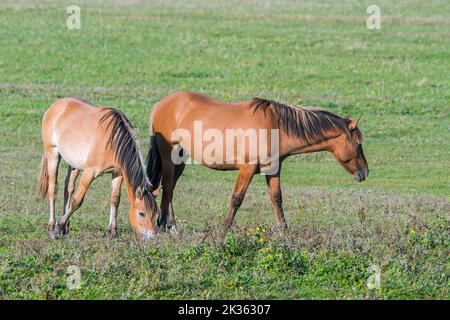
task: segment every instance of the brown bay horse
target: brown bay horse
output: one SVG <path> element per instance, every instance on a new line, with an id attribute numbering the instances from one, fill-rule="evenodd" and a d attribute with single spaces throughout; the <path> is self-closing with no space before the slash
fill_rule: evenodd
<path id="1" fill-rule="evenodd" d="M 65 98 L 57 101 L 47 110 L 42 119 L 42 135 L 44 150 L 41 166 L 39 181 L 39 195 L 43 198 L 48 197 L 50 209 L 49 228 L 49 238 L 56 239 L 61 233 L 66 234 L 68 230 L 68 221 L 73 212 L 79 208 L 92 181 L 103 173 L 108 172 L 112 173 L 112 187 L 109 229 L 111 236 L 115 237 L 117 233 L 117 211 L 120 200 L 121 186 L 124 180 L 130 206 L 128 213 L 129 221 L 134 230 L 145 238 L 151 238 L 155 233 L 156 227 L 153 221 L 159 210 L 151 193 L 152 188 L 146 174 L 133 129 L 129 121 L 122 112 L 112 108 L 98 108 L 85 101 L 69 98 Z M 56 225 L 55 220 L 55 199 L 59 162 L 62 157 L 69 165 L 68 173 L 65 184 L 63 214 Z M 80 171 L 82 170 L 79 186 L 74 194 L 75 183 Z"/>
<path id="2" fill-rule="evenodd" d="M 251 153 L 250 141 L 256 141 L 259 147 L 268 151 L 268 156 L 276 166 L 266 173 L 266 180 L 277 224 L 283 228 L 287 227 L 283 211 L 280 184 L 280 172 L 282 161 L 290 155 L 322 151 L 329 151 L 340 164 L 358 181 L 365 180 L 369 172 L 362 146 L 362 135 L 357 126 L 359 120 L 349 120 L 347 116 L 343 118 L 325 110 L 299 107 L 257 98 L 251 100 L 234 103 L 221 102 L 194 92 L 177 92 L 166 97 L 155 105 L 150 118 L 150 149 L 148 154 L 147 174 L 153 186 L 153 193 L 158 194 L 160 182 L 162 189 L 161 212 L 157 222 L 160 227 L 167 227 L 173 232 L 177 232 L 172 202 L 174 188 L 185 167 L 185 161 L 181 161 L 173 156 L 178 154 L 184 158 L 188 155 L 197 162 L 207 167 L 219 170 L 238 170 L 238 174 L 225 224 L 225 233 L 229 228 L 243 200 L 248 186 L 256 173 L 263 172 L 268 163 L 262 161 L 261 153 Z M 252 131 L 275 131 L 278 135 L 268 137 L 261 145 L 262 136 L 256 135 L 256 140 L 250 140 Z M 227 132 L 240 129 L 240 134 L 228 137 Z M 202 136 L 195 132 L 200 128 L 206 133 Z M 211 142 L 223 139 L 210 148 Z M 244 143 L 238 144 L 237 139 L 241 138 Z M 224 146 L 232 142 L 232 147 Z"/>

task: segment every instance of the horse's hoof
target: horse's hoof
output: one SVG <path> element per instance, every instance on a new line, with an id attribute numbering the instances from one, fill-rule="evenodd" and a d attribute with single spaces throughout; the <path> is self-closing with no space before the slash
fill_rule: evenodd
<path id="1" fill-rule="evenodd" d="M 58 225 L 57 224 L 53 230 L 49 232 L 49 238 L 53 240 L 60 239 L 62 235 L 61 235 L 63 227 L 64 226 Z"/>
<path id="2" fill-rule="evenodd" d="M 164 220 L 160 221 L 159 218 L 157 222 L 157 227 L 160 229 L 165 229 L 167 224 L 166 225 L 166 221 Z"/>
<path id="3" fill-rule="evenodd" d="M 176 225 L 173 225 L 169 227 L 170 233 L 173 235 L 178 235 L 179 233 Z"/>
<path id="4" fill-rule="evenodd" d="M 282 223 L 282 224 L 276 226 L 275 231 L 276 232 L 280 234 L 281 235 L 286 235 L 287 231 L 288 233 L 288 228 L 286 223 Z"/>
<path id="5" fill-rule="evenodd" d="M 63 227 L 61 231 L 63 236 L 68 235 L 69 233 L 69 226 L 67 225 Z"/>
<path id="6" fill-rule="evenodd" d="M 109 230 L 110 237 L 111 239 L 115 239 L 119 236 L 118 235 L 117 231 L 113 229 L 114 230 Z"/>
<path id="7" fill-rule="evenodd" d="M 58 238 L 57 234 L 53 231 L 49 231 L 48 236 L 50 240 L 57 240 Z"/>
<path id="8" fill-rule="evenodd" d="M 166 231 L 166 226 L 165 224 L 163 225 L 159 225 L 157 226 L 158 232 L 159 233 L 165 233 Z"/>

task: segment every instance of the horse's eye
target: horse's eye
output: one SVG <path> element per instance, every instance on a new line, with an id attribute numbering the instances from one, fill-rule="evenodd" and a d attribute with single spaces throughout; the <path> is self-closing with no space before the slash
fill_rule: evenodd
<path id="1" fill-rule="evenodd" d="M 141 211 L 139 213 L 140 218 L 141 217 L 145 217 L 145 213 Z"/>

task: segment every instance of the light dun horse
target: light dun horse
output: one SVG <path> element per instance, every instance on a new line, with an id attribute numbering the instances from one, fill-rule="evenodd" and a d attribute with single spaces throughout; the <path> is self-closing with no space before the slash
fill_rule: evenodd
<path id="1" fill-rule="evenodd" d="M 147 177 L 133 129 L 129 121 L 122 112 L 111 108 L 97 108 L 86 102 L 75 99 L 67 98 L 56 101 L 46 112 L 42 121 L 42 135 L 44 150 L 41 166 L 39 182 L 39 194 L 43 198 L 47 195 L 50 207 L 49 230 L 49 237 L 53 239 L 57 238 L 62 230 L 65 235 L 68 231 L 68 221 L 73 212 L 79 208 L 92 181 L 104 172 L 112 172 L 112 189 L 109 228 L 111 236 L 115 237 L 117 233 L 117 211 L 120 199 L 121 185 L 124 179 L 127 194 L 130 204 L 128 215 L 131 226 L 145 238 L 152 237 L 155 233 L 154 217 L 159 210 L 151 193 L 152 188 Z M 63 214 L 55 225 L 55 196 L 57 185 L 57 177 L 59 164 L 61 157 L 70 165 L 66 180 L 64 194 L 64 205 Z M 83 171 L 77 191 L 73 194 L 76 180 L 81 169 Z"/>
<path id="2" fill-rule="evenodd" d="M 269 130 L 278 129 L 279 135 L 277 141 L 267 141 L 267 144 L 278 143 L 278 166 L 276 171 L 265 176 L 277 224 L 283 228 L 287 227 L 282 206 L 282 196 L 280 186 L 280 172 L 282 160 L 291 155 L 321 151 L 330 151 L 337 161 L 358 181 L 365 180 L 369 172 L 362 146 L 362 135 L 357 126 L 359 120 L 350 120 L 321 109 L 308 109 L 257 98 L 236 103 L 226 103 L 192 92 L 178 92 L 168 96 L 156 104 L 150 118 L 151 137 L 147 168 L 147 173 L 154 188 L 152 192 L 156 193 L 162 177 L 162 189 L 161 212 L 157 223 L 162 227 L 167 227 L 176 232 L 176 223 L 172 205 L 173 191 L 177 181 L 185 167 L 184 163 L 175 164 L 172 160 L 172 151 L 180 147 L 193 159 L 208 167 L 219 170 L 238 170 L 238 175 L 225 224 L 225 232 L 229 229 L 253 176 L 264 169 L 260 159 L 250 155 L 248 146 L 235 150 L 234 159 L 247 159 L 243 164 L 236 161 L 221 163 L 205 162 L 201 154 L 195 152 L 195 148 L 205 148 L 207 143 L 198 139 L 181 139 L 174 132 L 181 129 L 195 137 L 195 123 L 201 121 L 203 129 L 213 129 L 226 135 L 228 129 L 258 130 L 263 129 Z M 228 154 L 217 158 L 230 158 Z M 220 149 L 214 152 L 221 153 Z"/>

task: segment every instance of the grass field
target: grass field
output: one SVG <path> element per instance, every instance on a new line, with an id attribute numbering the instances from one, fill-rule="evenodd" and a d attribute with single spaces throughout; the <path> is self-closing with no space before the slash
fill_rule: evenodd
<path id="1" fill-rule="evenodd" d="M 373 1 L 255 1 L 180 1 L 42 1 L 8 0 L 0 2 L 0 298 L 12 299 L 105 298 L 129 299 L 198 298 L 393 299 L 449 299 L 450 125 L 450 5 L 447 0 L 412 1 L 374 1 L 381 8 L 382 30 L 366 29 L 367 8 Z M 132 234 L 125 214 L 128 204 L 124 196 L 120 208 L 119 239 L 109 240 L 107 233 L 110 175 L 95 180 L 81 209 L 71 218 L 71 235 L 59 241 L 47 241 L 47 203 L 36 199 L 36 182 L 42 151 L 39 121 L 52 102 L 62 96 L 84 97 L 98 104 L 121 108 L 135 125 L 144 154 L 147 144 L 148 117 L 153 104 L 170 93 L 181 89 L 194 90 L 226 101 L 263 97 L 297 104 L 319 106 L 342 115 L 362 116 L 360 127 L 364 135 L 364 148 L 371 172 L 367 181 L 358 185 L 327 153 L 293 157 L 285 162 L 282 175 L 285 211 L 290 230 L 282 236 L 273 228 L 274 220 L 263 177 L 256 177 L 237 216 L 236 226 L 221 246 L 214 230 L 202 241 L 209 230 L 220 225 L 228 206 L 236 172 L 220 172 L 189 165 L 175 190 L 174 206 L 181 236 L 162 235 L 150 243 L 143 243 Z M 77 3 L 81 8 L 81 30 L 66 29 L 66 6 Z M 66 286 L 68 266 L 77 265 L 81 271 L 81 289 L 70 290 Z M 368 289 L 378 267 L 381 278 L 380 288 Z M 64 163 L 60 171 L 60 191 L 66 168 Z M 62 191 L 56 206 L 61 211 Z"/>

